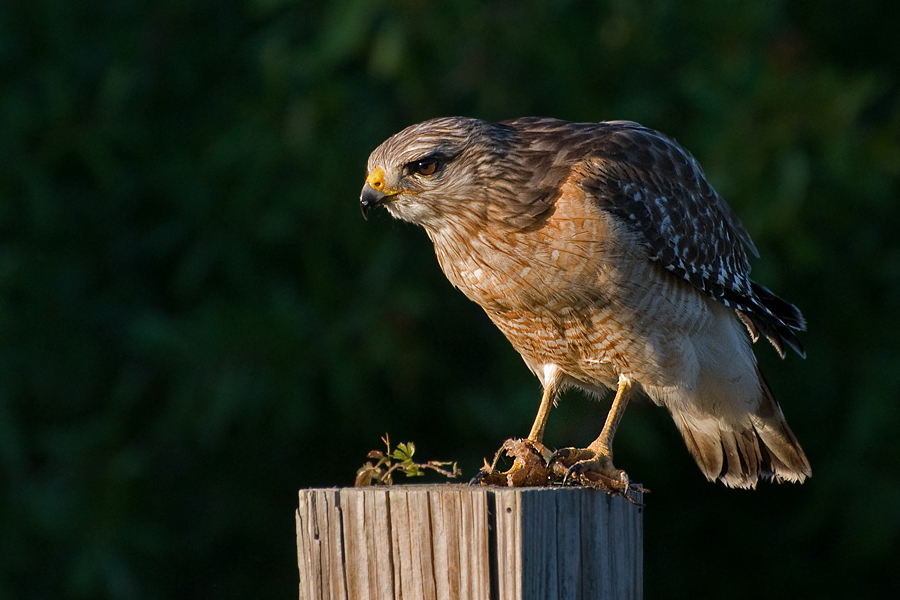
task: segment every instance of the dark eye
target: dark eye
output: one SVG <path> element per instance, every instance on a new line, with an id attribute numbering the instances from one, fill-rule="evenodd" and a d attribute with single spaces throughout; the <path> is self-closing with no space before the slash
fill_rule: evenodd
<path id="1" fill-rule="evenodd" d="M 427 176 L 435 174 L 439 166 L 437 158 L 427 158 L 422 160 L 421 160 L 414 163 L 414 172 L 420 175 Z"/>

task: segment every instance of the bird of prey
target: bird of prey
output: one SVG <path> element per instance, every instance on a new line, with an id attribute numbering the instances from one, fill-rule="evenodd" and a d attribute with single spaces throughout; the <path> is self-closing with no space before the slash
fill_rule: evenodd
<path id="1" fill-rule="evenodd" d="M 543 393 L 535 422 L 525 441 L 541 447 L 548 413 L 563 390 L 574 386 L 595 397 L 611 389 L 616 393 L 600 436 L 586 448 L 559 449 L 544 462 L 564 465 L 567 478 L 595 475 L 628 485 L 627 475 L 612 465 L 612 440 L 630 398 L 643 396 L 668 409 L 689 450 L 706 477 L 736 488 L 754 488 L 760 479 L 801 482 L 811 474 L 810 465 L 758 367 L 751 344 L 764 336 L 783 359 L 786 347 L 805 355 L 795 332 L 806 328 L 800 310 L 750 279 L 746 250 L 759 254 L 737 216 L 708 183 L 698 162 L 672 138 L 633 122 L 574 123 L 548 118 L 528 117 L 497 123 L 451 116 L 413 125 L 384 141 L 370 156 L 360 200 L 363 215 L 381 205 L 393 216 L 423 227 L 432 242 L 441 268 L 451 283 L 484 309 L 542 383 Z"/>

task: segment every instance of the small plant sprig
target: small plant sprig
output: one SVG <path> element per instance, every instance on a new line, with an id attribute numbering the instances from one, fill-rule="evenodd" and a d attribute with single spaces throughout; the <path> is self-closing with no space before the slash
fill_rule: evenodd
<path id="1" fill-rule="evenodd" d="M 388 433 L 382 439 L 386 447 L 386 451 L 374 450 L 368 453 L 368 459 L 377 459 L 376 463 L 368 462 L 357 471 L 354 487 L 360 487 L 372 485 L 393 485 L 392 477 L 395 471 L 400 471 L 407 477 L 423 476 L 426 470 L 432 470 L 449 478 L 454 478 L 462 474 L 456 462 L 449 462 L 429 461 L 425 463 L 417 463 L 413 461 L 416 446 L 411 442 L 398 444 L 392 452 Z"/>

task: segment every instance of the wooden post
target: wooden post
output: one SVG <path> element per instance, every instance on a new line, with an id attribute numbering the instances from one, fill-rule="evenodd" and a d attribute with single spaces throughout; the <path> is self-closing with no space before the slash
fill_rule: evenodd
<path id="1" fill-rule="evenodd" d="M 397 486 L 300 490 L 296 517 L 301 600 L 337 599 L 510 600 L 641 599 L 642 593 L 642 506 L 591 488 L 572 487 L 532 488 L 504 488 L 458 485 L 409 485 Z"/>

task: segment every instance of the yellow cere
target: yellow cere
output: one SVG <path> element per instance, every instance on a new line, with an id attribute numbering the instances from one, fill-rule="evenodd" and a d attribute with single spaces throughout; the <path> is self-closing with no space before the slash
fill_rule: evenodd
<path id="1" fill-rule="evenodd" d="M 366 183 L 376 190 L 382 190 L 384 186 L 384 172 L 381 167 L 377 167 L 367 176 Z"/>

